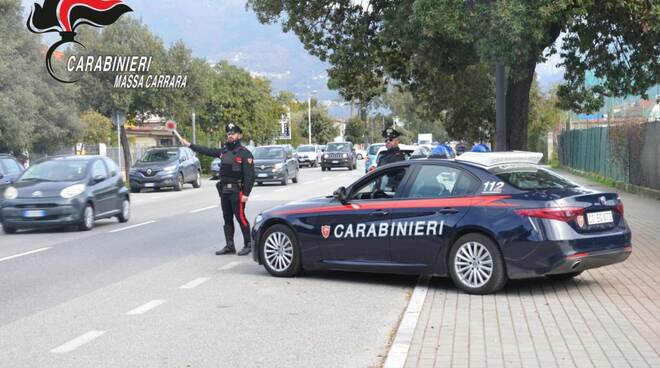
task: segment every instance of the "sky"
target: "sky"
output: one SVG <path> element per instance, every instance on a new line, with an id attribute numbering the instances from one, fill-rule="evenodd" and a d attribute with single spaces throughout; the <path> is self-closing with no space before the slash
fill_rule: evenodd
<path id="1" fill-rule="evenodd" d="M 302 44 L 293 33 L 284 33 L 279 24 L 265 25 L 259 23 L 254 13 L 245 7 L 246 0 L 124 0 L 134 10 L 133 15 L 141 19 L 152 32 L 160 36 L 168 46 L 178 40 L 183 40 L 188 47 L 192 49 L 195 56 L 204 58 L 211 63 L 224 59 L 271 81 L 275 93 L 280 90 L 287 90 L 296 93 L 298 99 L 306 99 L 308 91 L 317 91 L 316 95 L 320 100 L 335 101 L 342 100 L 337 92 L 329 90 L 326 85 L 328 65 L 307 53 Z M 536 66 L 541 88 L 545 90 L 562 79 L 563 69 L 555 67 L 559 60 L 558 55 L 554 55 L 546 63 Z M 35 0 L 22 0 L 26 18 Z M 334 116 L 346 117 L 348 108 L 330 110 Z"/>

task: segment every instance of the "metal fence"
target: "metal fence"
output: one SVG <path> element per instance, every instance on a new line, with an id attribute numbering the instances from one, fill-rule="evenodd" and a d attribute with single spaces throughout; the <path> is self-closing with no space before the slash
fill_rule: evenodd
<path id="1" fill-rule="evenodd" d="M 655 189 L 660 189 L 660 122 L 630 125 L 626 126 L 615 126 L 565 131 L 559 136 L 557 149 L 561 165 L 582 171 L 594 173 L 606 178 L 610 178 L 622 182 Z"/>

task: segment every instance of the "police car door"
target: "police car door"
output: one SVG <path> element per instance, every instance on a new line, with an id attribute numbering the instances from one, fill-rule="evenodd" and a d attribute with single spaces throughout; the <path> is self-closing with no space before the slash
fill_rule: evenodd
<path id="1" fill-rule="evenodd" d="M 471 196 L 479 186 L 478 181 L 470 174 L 462 169 L 430 163 L 416 166 L 406 191 L 399 202 L 397 208 L 392 209 L 392 225 L 394 229 L 391 239 L 392 261 L 419 271 L 423 271 L 435 265 L 438 256 L 455 233 L 455 226 L 467 212 L 472 199 Z"/>
<path id="2" fill-rule="evenodd" d="M 320 224 L 329 230 L 328 237 L 321 241 L 323 258 L 328 261 L 336 260 L 345 261 L 365 261 L 390 262 L 391 258 L 389 241 L 390 209 L 391 204 L 397 200 L 406 173 L 407 167 L 397 167 L 366 178 L 352 187 L 349 196 L 349 203 L 346 210 L 336 213 L 320 216 Z"/>

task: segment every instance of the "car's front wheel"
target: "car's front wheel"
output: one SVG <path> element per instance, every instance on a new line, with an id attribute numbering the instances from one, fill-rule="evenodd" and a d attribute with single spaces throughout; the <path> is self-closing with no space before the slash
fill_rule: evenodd
<path id="1" fill-rule="evenodd" d="M 278 277 L 292 277 L 299 273 L 301 269 L 301 260 L 300 251 L 297 240 L 293 232 L 289 227 L 280 224 L 276 224 L 267 229 L 262 238 L 261 243 L 259 248 L 261 253 L 260 256 L 266 270 L 272 275 Z"/>
<path id="2" fill-rule="evenodd" d="M 119 222 L 122 223 L 128 222 L 130 217 L 130 202 L 127 198 L 123 198 L 121 206 L 119 215 L 117 217 Z"/>
<path id="3" fill-rule="evenodd" d="M 180 172 L 177 176 L 176 181 L 174 185 L 174 190 L 177 191 L 181 191 L 183 187 L 184 183 L 184 181 L 183 177 L 181 173 Z"/>
<path id="4" fill-rule="evenodd" d="M 4 233 L 7 234 L 14 234 L 18 231 L 17 230 L 16 228 L 4 225 L 2 227 Z"/>
<path id="5" fill-rule="evenodd" d="M 449 259 L 449 273 L 455 285 L 460 289 L 471 294 L 487 294 L 495 292 L 503 287 L 507 281 L 506 271 L 502 255 L 496 244 L 489 238 L 481 234 L 474 233 L 465 235 L 458 239 L 454 244 L 450 252 Z"/>
<path id="6" fill-rule="evenodd" d="M 82 231 L 88 231 L 92 229 L 94 224 L 94 208 L 89 204 L 87 204 L 84 208 L 82 212 L 79 228 Z"/>

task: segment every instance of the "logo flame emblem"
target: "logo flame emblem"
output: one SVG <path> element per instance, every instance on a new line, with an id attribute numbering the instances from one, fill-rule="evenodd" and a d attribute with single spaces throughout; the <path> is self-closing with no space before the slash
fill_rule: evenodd
<path id="1" fill-rule="evenodd" d="M 120 0 L 45 0 L 43 4 L 34 3 L 32 10 L 27 20 L 27 28 L 32 32 L 38 34 L 50 32 L 59 32 L 62 39 L 50 47 L 46 54 L 46 65 L 48 73 L 56 80 L 65 83 L 73 83 L 78 80 L 69 81 L 61 79 L 54 75 L 51 59 L 55 50 L 63 44 L 74 43 L 86 47 L 74 39 L 76 35 L 75 29 L 80 25 L 85 24 L 100 28 L 114 23 L 124 14 L 133 10 Z"/>
<path id="2" fill-rule="evenodd" d="M 326 239 L 328 238 L 330 234 L 331 228 L 329 225 L 323 225 L 321 228 L 321 233 L 325 240 Z"/>

